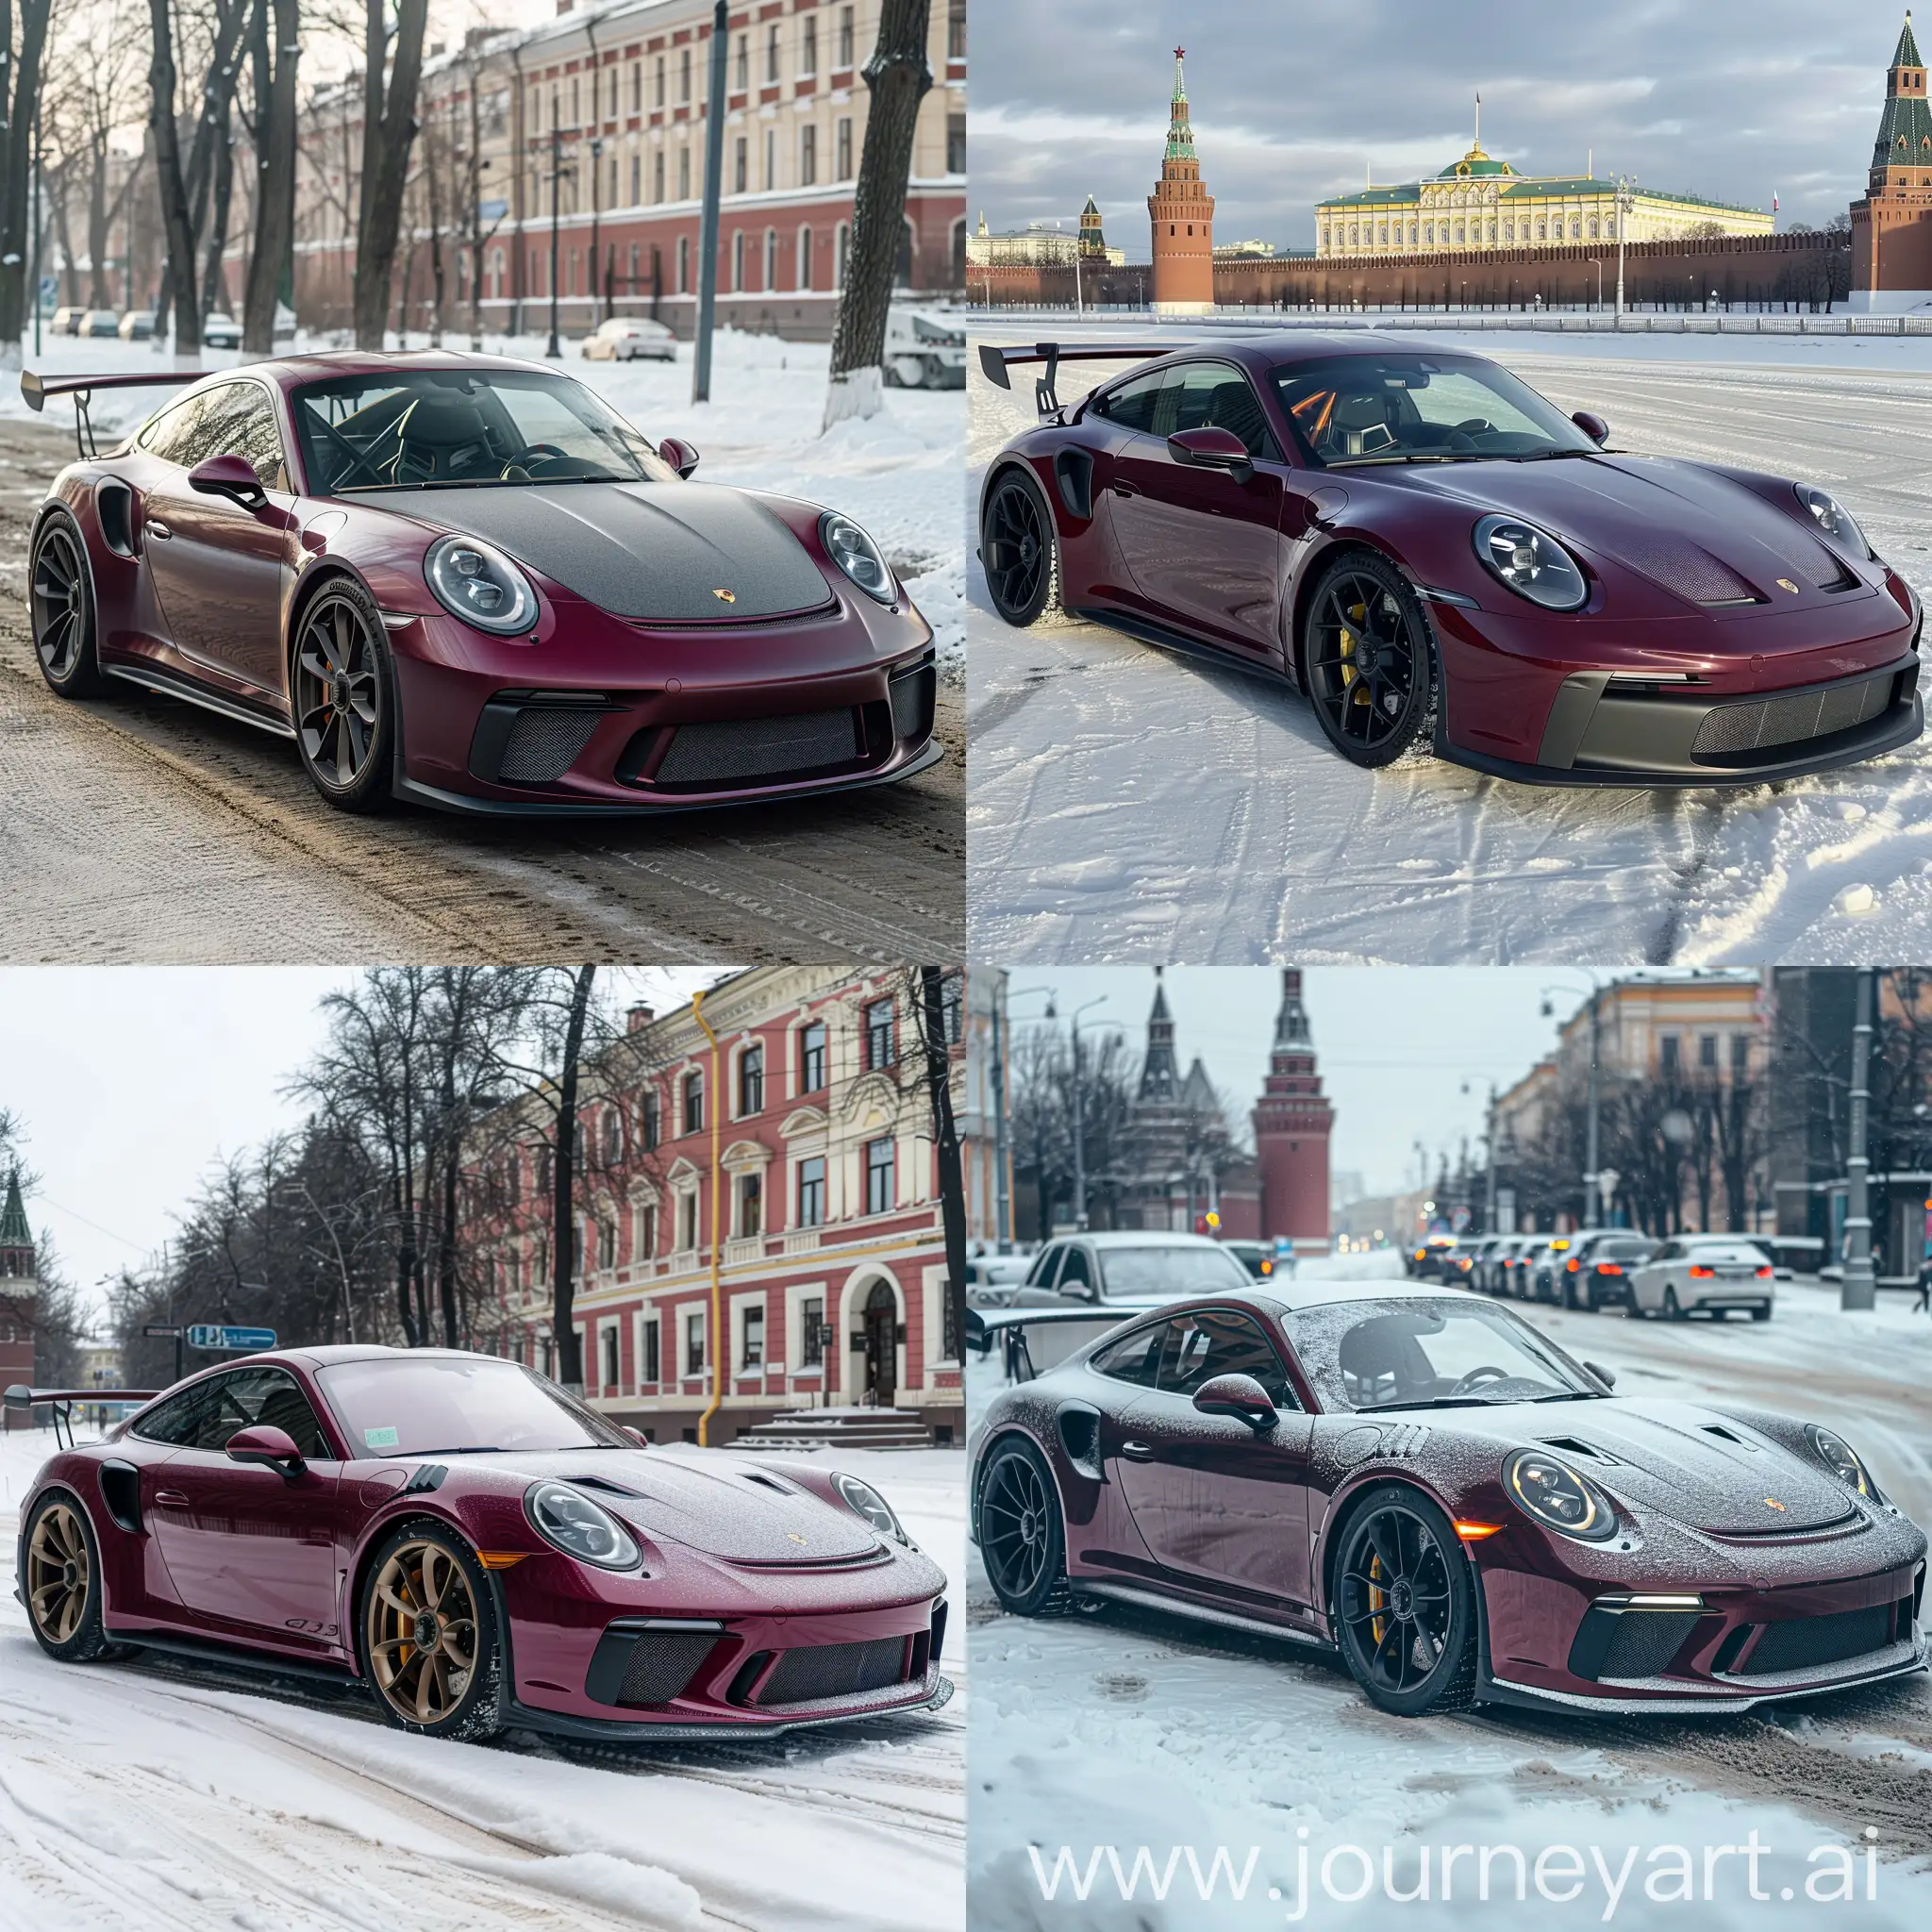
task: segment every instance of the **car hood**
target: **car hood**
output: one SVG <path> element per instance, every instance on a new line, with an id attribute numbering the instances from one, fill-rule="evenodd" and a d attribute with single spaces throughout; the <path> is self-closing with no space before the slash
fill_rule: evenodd
<path id="1" fill-rule="evenodd" d="M 1781 1537 L 1842 1522 L 1855 1511 L 1852 1493 L 1828 1472 L 1733 1417 L 1697 1404 L 1612 1397 L 1571 1404 L 1509 1405 L 1474 1423 L 1471 1431 L 1500 1451 L 1543 1443 L 1642 1515 L 1654 1511 L 1692 1528 L 1729 1538 Z M 1407 1421 L 1463 1422 L 1482 1411 L 1404 1411 Z"/>
<path id="2" fill-rule="evenodd" d="M 463 1458 L 539 1479 L 549 1478 L 579 1485 L 598 1502 L 657 1541 L 674 1541 L 716 1557 L 765 1567 L 823 1564 L 873 1557 L 882 1544 L 865 1521 L 741 1459 L 644 1450 L 608 1450 Z"/>
<path id="3" fill-rule="evenodd" d="M 683 625 L 785 616 L 823 608 L 832 597 L 826 578 L 783 520 L 753 496 L 730 488 L 691 483 L 579 483 L 546 488 L 541 484 L 455 490 L 397 490 L 382 491 L 381 505 L 442 530 L 482 538 L 545 577 L 615 615 L 641 622 Z"/>
<path id="4" fill-rule="evenodd" d="M 1491 511 L 1512 513 L 1540 525 L 1593 558 L 1614 559 L 1693 605 L 1711 608 L 1752 597 L 1778 610 L 1819 602 L 1859 581 L 1849 568 L 1801 524 L 1735 479 L 1701 464 L 1673 459 L 1605 455 L 1527 462 L 1491 461 L 1405 469 L 1399 486 L 1450 501 L 1478 516 Z"/>

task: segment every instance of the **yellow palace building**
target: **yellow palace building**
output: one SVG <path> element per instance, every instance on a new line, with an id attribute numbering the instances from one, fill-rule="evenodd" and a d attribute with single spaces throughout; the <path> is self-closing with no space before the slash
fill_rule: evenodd
<path id="1" fill-rule="evenodd" d="M 1540 176 L 1524 175 L 1487 155 L 1477 140 L 1465 156 L 1432 180 L 1375 188 L 1321 203 L 1316 211 L 1316 256 L 1333 258 L 1585 244 L 1617 240 L 1618 189 L 1616 181 L 1593 176 Z M 1714 236 L 1769 235 L 1774 226 L 1771 213 L 1686 195 L 1631 187 L 1624 239 L 1631 242 Z"/>

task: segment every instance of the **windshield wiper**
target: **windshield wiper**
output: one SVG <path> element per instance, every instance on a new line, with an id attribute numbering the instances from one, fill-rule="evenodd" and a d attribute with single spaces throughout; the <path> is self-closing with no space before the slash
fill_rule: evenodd
<path id="1" fill-rule="evenodd" d="M 1537 1403 L 1565 1402 L 1569 1401 L 1605 1399 L 1604 1391 L 1570 1391 L 1528 1399 Z"/>
<path id="2" fill-rule="evenodd" d="M 397 1453 L 417 1456 L 440 1456 L 476 1453 L 505 1453 L 499 1445 L 458 1445 L 458 1446 Z"/>
<path id="3" fill-rule="evenodd" d="M 1393 455 L 1374 455 L 1328 460 L 1324 467 L 1328 469 L 1396 463 L 1443 463 L 1486 459 L 1481 453 L 1418 453 L 1411 452 Z"/>
<path id="4" fill-rule="evenodd" d="M 1492 1398 L 1466 1395 L 1460 1397 L 1417 1398 L 1369 1405 L 1354 1411 L 1358 1414 L 1373 1414 L 1387 1410 L 1440 1407 L 1506 1406 L 1522 1398 Z"/>
<path id="5" fill-rule="evenodd" d="M 1570 458 L 1589 458 L 1602 453 L 1598 448 L 1583 449 L 1565 447 L 1553 447 L 1546 449 L 1526 453 L 1505 459 L 1518 462 L 1553 459 Z"/>

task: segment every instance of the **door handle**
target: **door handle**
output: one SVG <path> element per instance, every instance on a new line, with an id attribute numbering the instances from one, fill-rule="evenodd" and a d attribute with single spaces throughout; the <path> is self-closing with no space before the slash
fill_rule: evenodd
<path id="1" fill-rule="evenodd" d="M 146 534 L 158 540 L 169 540 L 173 534 L 169 525 L 150 517 L 145 523 L 143 527 Z"/>
<path id="2" fill-rule="evenodd" d="M 1137 487 L 1125 482 L 1114 481 L 1108 487 L 1112 494 L 1124 498 L 1136 496 L 1141 493 Z"/>
<path id="3" fill-rule="evenodd" d="M 1141 1462 L 1152 1461 L 1156 1453 L 1151 1445 L 1137 1441 L 1127 1441 L 1123 1442 L 1121 1454 L 1127 1459 Z"/>
<path id="4" fill-rule="evenodd" d="M 166 1507 L 184 1508 L 189 1507 L 190 1499 L 185 1493 L 170 1490 L 162 1490 L 155 1492 L 154 1501 L 158 1506 Z"/>

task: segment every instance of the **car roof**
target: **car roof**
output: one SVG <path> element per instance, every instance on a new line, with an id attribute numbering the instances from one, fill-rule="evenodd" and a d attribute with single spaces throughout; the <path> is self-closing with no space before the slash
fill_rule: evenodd
<path id="1" fill-rule="evenodd" d="M 1394 1300 L 1439 1301 L 1447 1297 L 1488 1307 L 1497 1306 L 1490 1296 L 1443 1285 L 1391 1278 L 1364 1280 L 1285 1278 L 1276 1275 L 1266 1283 L 1189 1295 L 1146 1311 L 1165 1316 L 1188 1312 L 1189 1307 L 1246 1303 L 1270 1313 L 1290 1313 L 1324 1306 Z"/>
<path id="2" fill-rule="evenodd" d="M 1174 1230 L 1109 1230 L 1054 1236 L 1053 1241 L 1084 1241 L 1102 1250 L 1128 1247 L 1209 1247 L 1223 1251 L 1227 1244 L 1207 1236 Z"/>
<path id="3" fill-rule="evenodd" d="M 468 369 L 511 369 L 548 374 L 567 374 L 524 358 L 445 349 L 377 351 L 353 350 L 307 351 L 208 373 L 200 381 L 224 380 L 241 374 L 255 374 L 290 389 L 318 381 L 365 375 L 399 375 L 410 371 L 453 371 Z"/>
<path id="4" fill-rule="evenodd" d="M 1370 329 L 1341 332 L 1315 330 L 1282 330 L 1180 344 L 1163 353 L 1151 354 L 1142 369 L 1159 360 L 1208 358 L 1238 362 L 1257 374 L 1282 366 L 1345 357 L 1362 358 L 1393 354 L 1487 360 L 1480 353 L 1460 347 L 1443 348 L 1390 332 Z"/>

